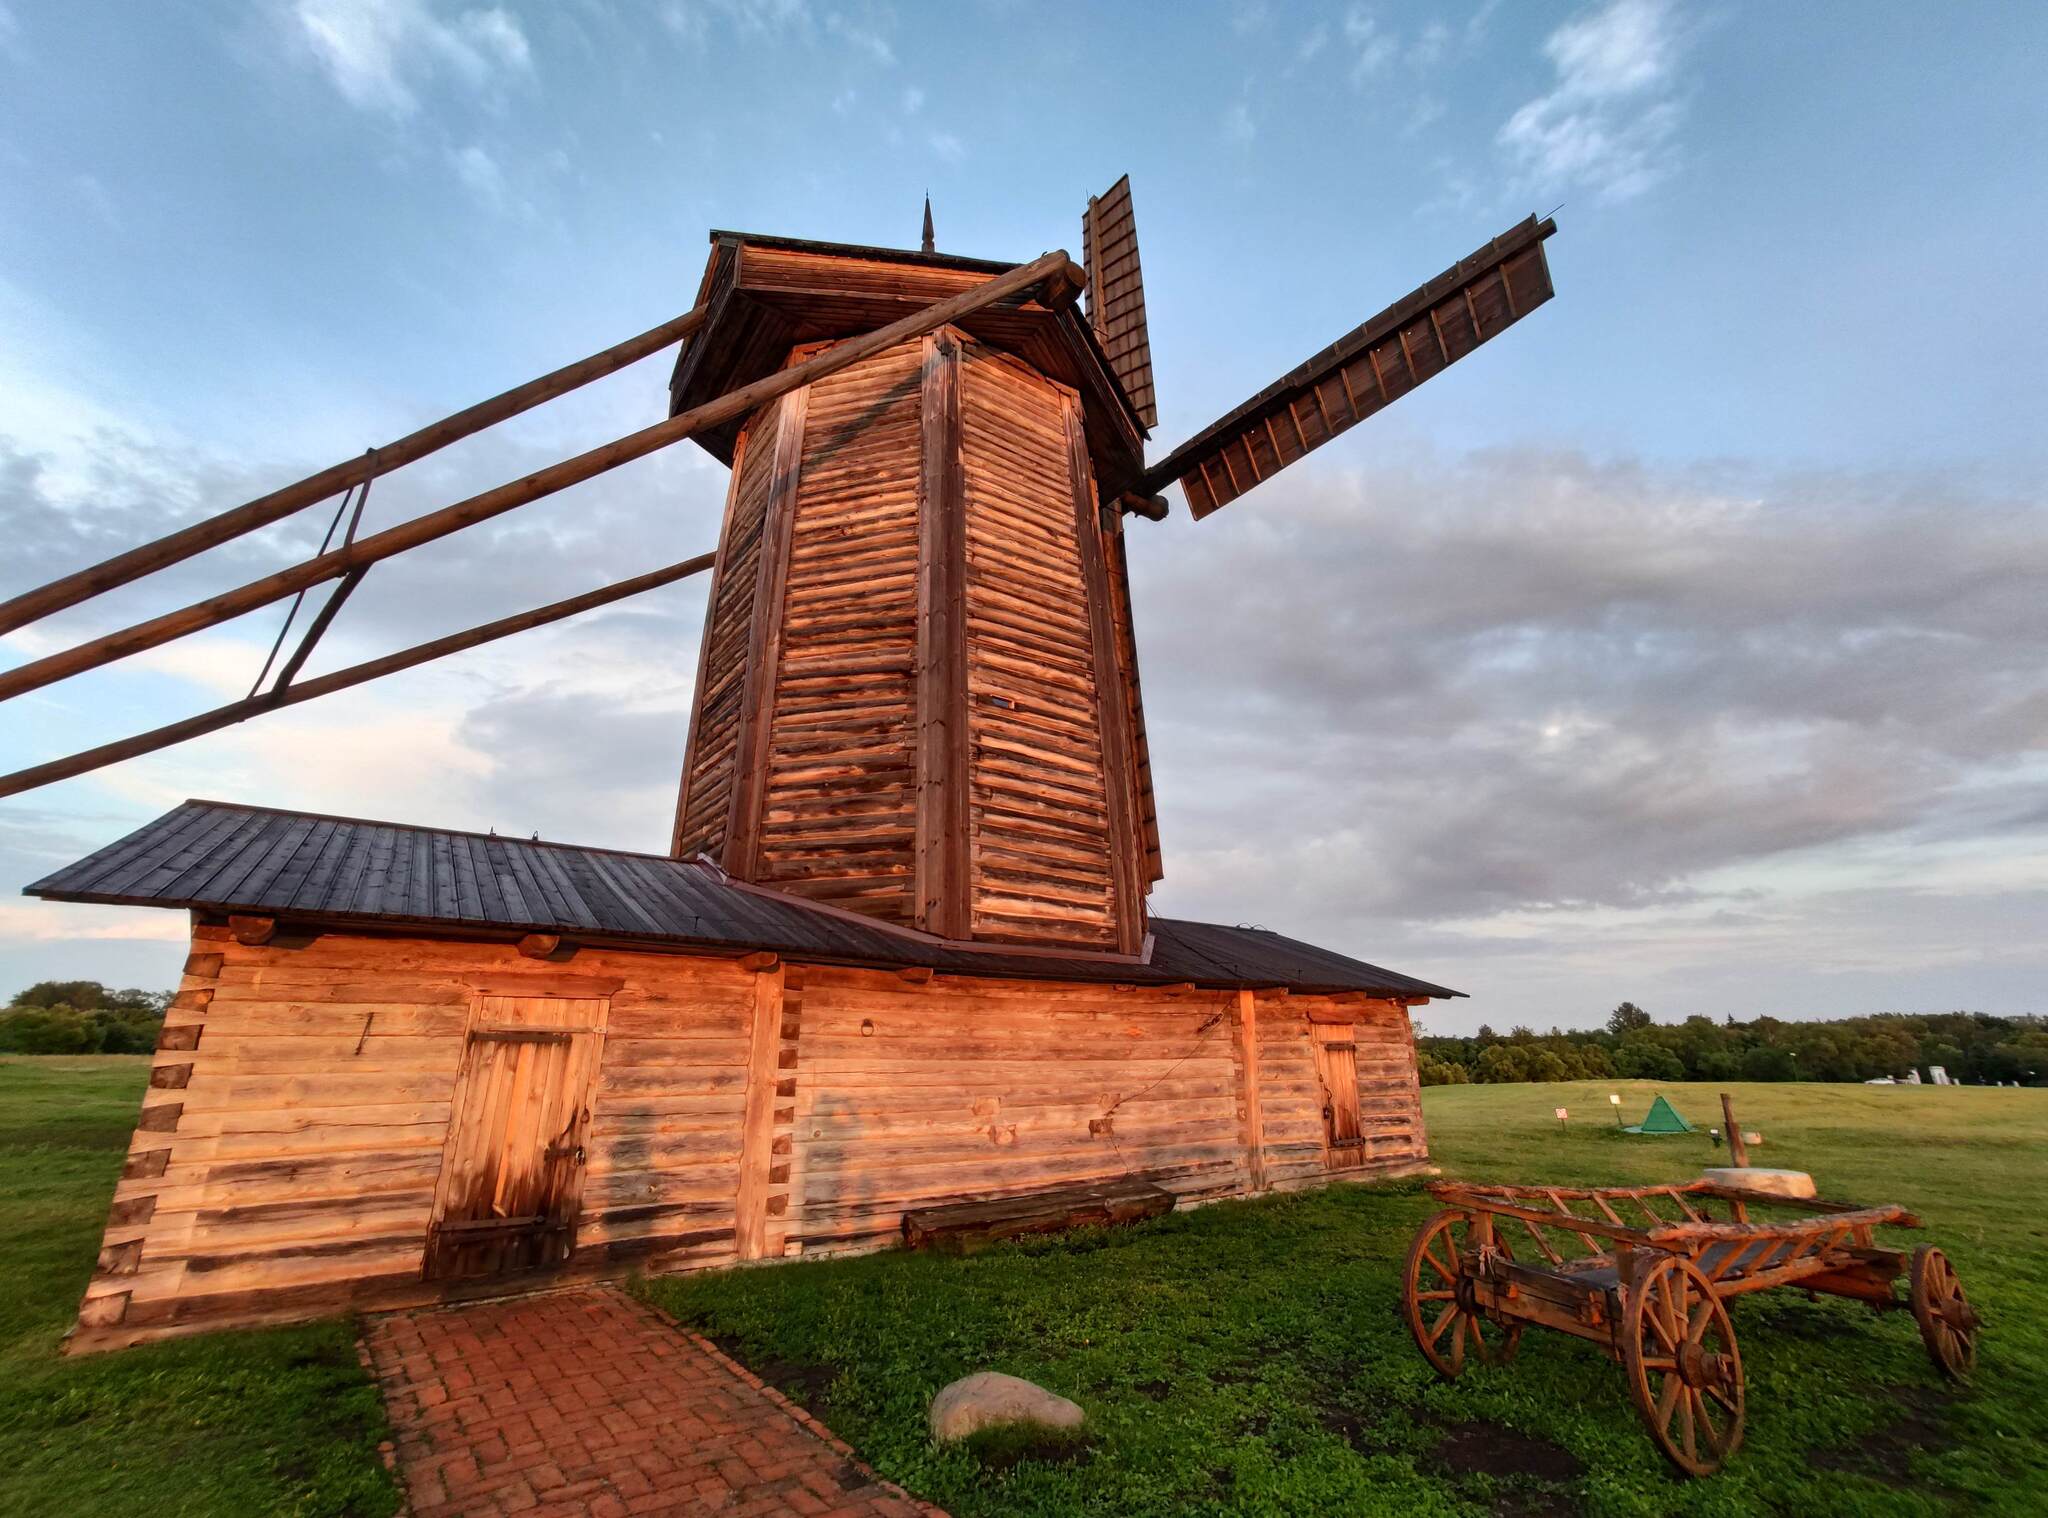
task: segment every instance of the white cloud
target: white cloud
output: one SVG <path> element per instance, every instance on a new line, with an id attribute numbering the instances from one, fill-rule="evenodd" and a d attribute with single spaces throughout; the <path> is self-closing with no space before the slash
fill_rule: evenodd
<path id="1" fill-rule="evenodd" d="M 1354 5 L 1347 13 L 1344 22 L 1344 37 L 1353 50 L 1351 77 L 1354 84 L 1361 85 L 1385 68 L 1399 50 L 1398 38 L 1382 28 L 1374 16 L 1363 6 Z"/>
<path id="2" fill-rule="evenodd" d="M 1686 41 L 1668 0 L 1610 0 L 1598 8 L 1578 15 L 1551 33 L 1543 47 L 1557 75 L 1553 89 L 1520 107 L 1500 129 L 1497 139 L 1531 189 L 1546 195 L 1584 186 L 1605 202 L 1625 200 L 1653 188 L 1676 170 L 1675 138 L 1680 119 L 1678 64 Z"/>
<path id="3" fill-rule="evenodd" d="M 945 132 L 932 132 L 928 138 L 928 144 L 935 155 L 945 162 L 955 164 L 964 161 L 967 151 L 963 141 L 953 134 Z"/>
<path id="4" fill-rule="evenodd" d="M 713 20 L 722 21 L 737 36 L 756 39 L 809 34 L 815 23 L 807 0 L 666 0 L 660 13 L 665 24 L 678 35 L 693 43 L 703 41 Z"/>
<path id="5" fill-rule="evenodd" d="M 1230 106 L 1224 113 L 1222 124 L 1223 135 L 1227 141 L 1240 146 L 1249 145 L 1257 136 L 1257 127 L 1248 104 L 1239 102 Z"/>
<path id="6" fill-rule="evenodd" d="M 482 147 L 472 144 L 449 153 L 451 164 L 462 183 L 481 203 L 494 210 L 503 209 L 508 205 L 508 192 L 503 170 L 494 157 Z"/>
<path id="7" fill-rule="evenodd" d="M 297 0 L 293 10 L 299 43 L 309 51 L 343 97 L 358 108 L 404 118 L 419 110 L 418 90 L 430 79 L 446 77 L 473 91 L 491 90 L 533 70 L 532 52 L 519 21 L 503 8 L 468 8 L 445 18 L 425 0 Z"/>
<path id="8" fill-rule="evenodd" d="M 827 33 L 839 39 L 856 53 L 864 55 L 874 63 L 885 66 L 893 65 L 896 61 L 892 46 L 878 24 L 854 21 L 843 13 L 833 12 L 826 17 L 825 28 Z"/>
<path id="9" fill-rule="evenodd" d="M 905 115 L 915 115 L 921 112 L 927 98 L 924 90 L 915 86 L 905 89 L 902 98 L 902 108 Z"/>

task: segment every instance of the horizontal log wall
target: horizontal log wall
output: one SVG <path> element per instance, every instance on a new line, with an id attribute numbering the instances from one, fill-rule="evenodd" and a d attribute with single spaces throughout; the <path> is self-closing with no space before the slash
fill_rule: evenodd
<path id="1" fill-rule="evenodd" d="M 910 342 L 810 387 L 780 615 L 779 649 L 755 860 L 739 862 L 747 878 L 906 925 L 914 914 L 918 524 L 923 343 Z"/>
<path id="2" fill-rule="evenodd" d="M 1399 1006 L 1308 997 L 1253 997 L 1250 1041 L 1238 992 L 934 977 L 919 985 L 891 972 L 790 964 L 755 971 L 736 960 L 583 948 L 561 965 L 522 957 L 511 945 L 332 934 L 246 946 L 223 928 L 201 927 L 162 1037 L 73 1347 L 100 1348 L 197 1329 L 482 1295 L 559 1277 L 430 1284 L 419 1279 L 468 1026 L 478 995 L 608 998 L 570 1275 L 674 1270 L 893 1244 L 908 1206 L 1010 1195 L 1068 1182 L 1144 1176 L 1193 1201 L 1321 1180 L 1326 1161 L 1308 1018 L 1354 1020 L 1371 1169 L 1425 1157 L 1407 1021 Z"/>
<path id="3" fill-rule="evenodd" d="M 972 934 L 979 938 L 1117 947 L 1112 849 L 1126 841 L 1113 837 L 1097 696 L 1095 651 L 1088 590 L 1078 543 L 1065 392 L 1005 355 L 971 342 L 961 350 L 960 405 L 966 524 L 966 597 Z"/>
<path id="4" fill-rule="evenodd" d="M 805 1252 L 879 1247 L 896 1241 L 905 1209 L 941 1201 L 980 1200 L 1066 1183 L 1138 1175 L 1191 1198 L 1248 1190 L 1230 1012 L 1235 993 L 1206 990 L 1139 990 L 939 977 L 920 987 L 865 972 L 812 968 L 807 973 L 796 1099 L 794 1154 L 801 1179 L 788 1234 Z"/>

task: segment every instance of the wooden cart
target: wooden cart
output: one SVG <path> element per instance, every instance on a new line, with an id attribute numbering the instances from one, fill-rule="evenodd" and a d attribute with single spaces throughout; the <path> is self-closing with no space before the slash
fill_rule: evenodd
<path id="1" fill-rule="evenodd" d="M 1686 1474 L 1707 1475 L 1717 1470 L 1741 1443 L 1745 1413 L 1744 1375 L 1726 1298 L 1785 1285 L 1862 1300 L 1879 1309 L 1911 1308 L 1930 1356 L 1945 1375 L 1960 1380 L 1972 1366 L 1979 1322 L 1943 1252 L 1924 1245 L 1908 1256 L 1873 1244 L 1876 1227 L 1921 1227 L 1905 1209 L 1786 1198 L 1700 1181 L 1682 1185 L 1584 1189 L 1432 1182 L 1428 1189 L 1446 1206 L 1417 1233 L 1407 1257 L 1404 1309 L 1416 1342 L 1433 1368 L 1446 1379 L 1459 1375 L 1469 1357 L 1490 1365 L 1511 1359 L 1526 1324 L 1534 1323 L 1595 1342 L 1625 1367 L 1633 1399 L 1659 1449 Z M 1751 1209 L 1794 1209 L 1810 1216 L 1781 1221 L 1752 1221 Z M 1901 1274 L 1909 1278 L 1904 1300 L 1893 1289 Z"/>

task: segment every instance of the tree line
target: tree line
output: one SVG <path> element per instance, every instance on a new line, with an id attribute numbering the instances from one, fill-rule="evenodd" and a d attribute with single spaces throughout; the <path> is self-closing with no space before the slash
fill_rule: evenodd
<path id="1" fill-rule="evenodd" d="M 172 993 L 133 988 L 113 990 L 95 981 L 41 981 L 16 994 L 0 1015 L 0 1052 L 35 1054 L 144 1053 L 154 1051 Z"/>
<path id="2" fill-rule="evenodd" d="M 1600 1029 L 1539 1034 L 1520 1026 L 1503 1035 L 1484 1025 L 1471 1037 L 1417 1035 L 1418 1059 L 1422 1084 L 1541 1082 L 1614 1077 L 1671 1081 L 1852 1082 L 1888 1077 L 1904 1080 L 1916 1068 L 1926 1080 L 1930 1066 L 1943 1066 L 1951 1079 L 1970 1084 L 2043 1084 L 2048 1074 L 2048 1017 L 2000 1017 L 1981 1013 L 1879 1014 L 1823 1021 L 1788 1021 L 1764 1015 L 1749 1021 L 1692 1016 L 1677 1024 L 1659 1024 L 1637 1004 L 1624 1001 Z"/>

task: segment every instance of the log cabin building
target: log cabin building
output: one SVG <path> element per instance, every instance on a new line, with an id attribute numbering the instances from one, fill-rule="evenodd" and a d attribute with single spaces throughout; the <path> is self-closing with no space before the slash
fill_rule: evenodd
<path id="1" fill-rule="evenodd" d="M 1137 1176 L 1189 1202 L 1414 1169 L 1427 1159 L 1408 1009 L 1455 992 L 1266 931 L 1153 917 L 1146 900 L 1162 869 L 1119 507 L 1141 477 L 1152 380 L 1129 302 L 1092 301 L 1107 323 L 1027 291 L 782 395 L 698 440 L 731 467 L 670 849 L 647 855 L 196 800 L 28 889 L 51 900 L 155 905 L 191 913 L 192 941 L 73 1342 L 90 1349 L 191 1330 L 498 1292 L 585 1274 L 675 1270 L 888 1246 L 913 1208 Z M 1013 265 L 715 232 L 701 296 L 710 316 L 682 346 L 670 397 L 678 413 L 1004 273 Z M 1136 256 L 1092 220 L 1091 291 Z"/>

